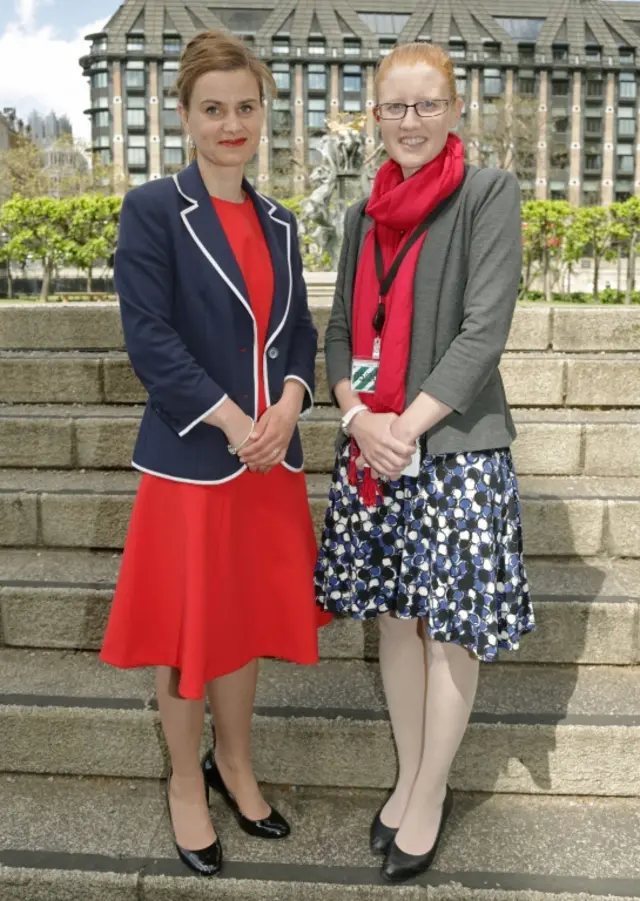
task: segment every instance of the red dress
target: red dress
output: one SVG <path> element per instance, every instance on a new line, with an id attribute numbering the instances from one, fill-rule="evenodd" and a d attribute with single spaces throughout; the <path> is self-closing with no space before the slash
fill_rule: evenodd
<path id="1" fill-rule="evenodd" d="M 234 671 L 258 657 L 273 657 L 308 665 L 318 662 L 317 628 L 332 619 L 316 608 L 313 579 L 317 551 L 303 473 L 295 473 L 280 465 L 267 474 L 244 473 L 226 483 L 202 486 L 143 474 L 135 502 L 116 590 L 101 654 L 102 661 L 123 668 L 159 665 L 180 669 L 179 693 L 186 699 L 200 699 L 206 682 Z M 274 288 L 272 261 L 253 203 L 235 204 L 213 199 L 214 205 L 244 277 L 257 326 L 259 360 L 263 357 Z M 266 409 L 263 375 L 259 366 L 259 414 Z"/>

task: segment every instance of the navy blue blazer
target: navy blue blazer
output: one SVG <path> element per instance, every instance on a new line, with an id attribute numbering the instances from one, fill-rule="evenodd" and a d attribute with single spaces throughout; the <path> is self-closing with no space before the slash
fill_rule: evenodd
<path id="1" fill-rule="evenodd" d="M 123 204 L 114 273 L 127 349 L 134 371 L 149 394 L 133 456 L 133 465 L 144 472 L 188 482 L 216 484 L 236 477 L 246 468 L 229 452 L 224 432 L 201 421 L 229 397 L 251 417 L 258 417 L 258 371 L 262 367 L 268 405 L 279 401 L 286 380 L 295 379 L 305 386 L 305 410 L 312 408 L 317 334 L 309 311 L 295 217 L 283 207 L 257 193 L 246 181 L 243 186 L 257 211 L 272 258 L 275 285 L 273 302 L 264 355 L 259 359 L 255 322 L 244 280 L 195 162 L 176 176 L 152 181 L 127 193 Z M 301 440 L 296 428 L 283 465 L 294 472 L 303 469 Z"/>

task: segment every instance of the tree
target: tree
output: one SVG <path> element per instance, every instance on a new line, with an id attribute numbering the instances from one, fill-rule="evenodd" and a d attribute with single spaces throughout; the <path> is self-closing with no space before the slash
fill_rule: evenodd
<path id="1" fill-rule="evenodd" d="M 563 246 L 572 209 L 566 201 L 548 201 L 529 201 L 522 206 L 525 264 L 528 268 L 527 275 L 531 279 L 531 268 L 536 262 L 543 281 L 545 298 L 550 304 L 552 300 L 552 278 L 554 263 L 559 264 L 563 257 Z"/>
<path id="2" fill-rule="evenodd" d="M 626 256 L 626 281 L 625 304 L 631 304 L 633 292 L 635 288 L 635 272 L 636 248 L 640 234 L 640 198 L 634 196 L 625 201 L 612 204 L 609 209 L 612 221 L 612 230 L 614 238 L 619 244 L 622 251 Z"/>
<path id="3" fill-rule="evenodd" d="M 601 207 L 585 207 L 576 209 L 569 225 L 565 248 L 565 259 L 572 262 L 576 262 L 590 252 L 593 258 L 594 270 L 593 292 L 595 301 L 599 301 L 599 274 L 602 261 L 614 259 L 616 254 L 614 234 L 612 228 L 612 221 L 607 208 Z"/>
<path id="4" fill-rule="evenodd" d="M 459 133 L 471 155 L 475 155 L 479 165 L 483 167 L 494 167 L 513 170 L 520 181 L 534 181 L 536 171 L 536 151 L 539 131 L 538 120 L 538 105 L 536 101 L 515 96 L 510 104 L 503 100 L 484 104 L 484 118 L 479 123 L 479 128 L 473 128 L 470 117 L 460 126 Z"/>
<path id="5" fill-rule="evenodd" d="M 62 201 L 49 197 L 27 198 L 16 195 L 6 202 L 0 210 L 0 229 L 11 235 L 6 245 L 6 252 L 10 258 L 23 265 L 30 261 L 38 261 L 44 270 L 40 301 L 48 300 L 54 269 L 70 258 L 72 249 L 71 242 L 67 235 L 67 222 L 70 216 L 69 201 Z"/>
<path id="6" fill-rule="evenodd" d="M 100 260 L 107 261 L 115 251 L 117 239 L 119 218 L 122 202 L 120 197 L 87 194 L 76 198 L 70 201 L 68 206 L 69 218 L 66 224 L 66 233 L 70 243 L 68 261 L 87 274 L 87 291 L 91 294 L 92 286 L 93 269 Z"/>

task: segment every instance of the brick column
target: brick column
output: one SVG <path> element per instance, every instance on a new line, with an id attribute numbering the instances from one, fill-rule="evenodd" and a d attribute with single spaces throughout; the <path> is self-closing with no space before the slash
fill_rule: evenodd
<path id="1" fill-rule="evenodd" d="M 304 94 L 304 69 L 303 65 L 299 64 L 295 66 L 295 90 L 294 113 L 294 155 L 299 165 L 296 166 L 294 173 L 294 180 L 297 184 L 297 187 L 302 187 L 305 179 L 306 158 L 305 149 L 305 117 Z"/>
<path id="2" fill-rule="evenodd" d="M 506 71 L 505 90 L 505 109 L 508 120 L 505 124 L 509 128 L 513 128 L 512 124 L 514 93 L 514 70 L 510 69 Z M 508 169 L 515 172 L 515 148 L 510 152 Z"/>
<path id="3" fill-rule="evenodd" d="M 636 141 L 635 170 L 635 195 L 640 197 L 640 141 L 637 136 Z M 637 112 L 636 125 L 636 135 L 640 136 L 640 107 Z"/>
<path id="4" fill-rule="evenodd" d="M 331 117 L 337 114 L 340 110 L 340 68 L 337 64 L 331 66 L 330 100 L 330 115 Z"/>
<path id="5" fill-rule="evenodd" d="M 574 71 L 573 78 L 571 132 L 570 167 L 570 176 L 568 194 L 569 202 L 575 205 L 579 205 L 581 200 L 582 139 L 582 109 L 581 105 L 582 93 L 582 74 Z"/>
<path id="6" fill-rule="evenodd" d="M 271 132 L 270 123 L 270 104 L 265 104 L 265 115 L 258 155 L 258 182 L 260 191 L 268 191 L 268 186 L 270 175 L 270 136 Z"/>
<path id="7" fill-rule="evenodd" d="M 114 186 L 116 193 L 123 194 L 126 189 L 124 127 L 122 80 L 120 64 L 117 60 L 113 65 L 112 73 L 113 95 L 112 115 L 113 119 L 112 128 L 113 146 Z"/>
<path id="8" fill-rule="evenodd" d="M 601 201 L 602 205 L 610 205 L 614 199 L 614 163 L 615 157 L 614 153 L 615 141 L 615 112 L 614 108 L 615 96 L 615 74 L 611 72 L 607 74 L 606 95 L 606 103 L 604 123 L 603 170 L 602 178 Z"/>
<path id="9" fill-rule="evenodd" d="M 480 105 L 481 101 L 480 80 L 480 71 L 477 67 L 471 70 L 471 95 L 469 121 L 471 134 L 475 140 L 480 137 Z M 473 144 L 469 150 L 469 162 L 475 165 L 479 165 L 479 154 Z"/>
<path id="10" fill-rule="evenodd" d="M 157 178 L 162 175 L 162 150 L 160 130 L 160 97 L 158 63 L 153 61 L 149 63 L 149 91 L 150 95 L 149 116 L 149 179 Z"/>
<path id="11" fill-rule="evenodd" d="M 539 135 L 537 151 L 536 178 L 536 200 L 546 200 L 548 196 L 549 169 L 548 164 L 549 155 L 548 150 L 548 105 L 549 75 L 547 71 L 540 71 L 538 119 L 538 129 Z"/>

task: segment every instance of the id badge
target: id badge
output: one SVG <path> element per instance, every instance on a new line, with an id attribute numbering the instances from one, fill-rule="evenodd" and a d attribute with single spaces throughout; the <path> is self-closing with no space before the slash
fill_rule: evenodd
<path id="1" fill-rule="evenodd" d="M 411 461 L 402 473 L 403 476 L 418 477 L 419 473 L 420 473 L 421 457 L 420 445 L 418 444 L 414 453 Z"/>
<path id="2" fill-rule="evenodd" d="M 354 359 L 352 362 L 351 377 L 351 386 L 354 391 L 358 393 L 368 393 L 372 394 L 375 390 L 376 382 L 380 364 L 379 360 Z"/>

